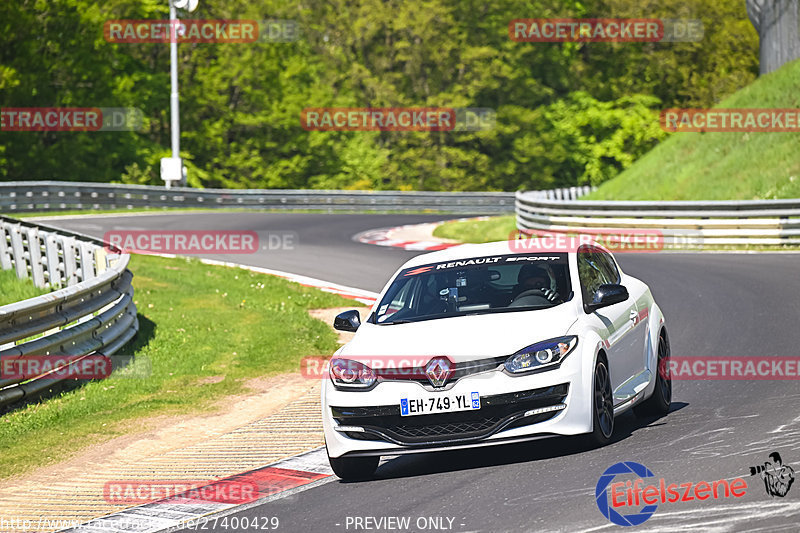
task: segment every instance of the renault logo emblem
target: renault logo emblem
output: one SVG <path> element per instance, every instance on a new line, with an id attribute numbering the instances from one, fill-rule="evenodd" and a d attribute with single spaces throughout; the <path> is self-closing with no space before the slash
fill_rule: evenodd
<path id="1" fill-rule="evenodd" d="M 451 376 L 453 372 L 453 363 L 446 357 L 435 357 L 428 362 L 425 369 L 425 373 L 431 384 L 435 387 L 442 387 Z"/>

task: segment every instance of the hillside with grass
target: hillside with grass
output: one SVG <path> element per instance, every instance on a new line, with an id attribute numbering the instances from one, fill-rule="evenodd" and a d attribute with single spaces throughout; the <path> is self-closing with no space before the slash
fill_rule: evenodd
<path id="1" fill-rule="evenodd" d="M 583 199 L 602 200 L 737 200 L 795 198 L 800 197 L 800 133 L 771 133 L 763 132 L 733 133 L 707 132 L 703 133 L 676 133 L 635 162 L 631 167 Z M 800 109 L 800 59 L 764 76 L 721 102 L 716 108 L 787 108 Z"/>

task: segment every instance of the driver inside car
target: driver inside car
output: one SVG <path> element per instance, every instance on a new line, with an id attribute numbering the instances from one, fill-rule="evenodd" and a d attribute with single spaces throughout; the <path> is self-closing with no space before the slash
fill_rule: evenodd
<path id="1" fill-rule="evenodd" d="M 552 288 L 555 285 L 549 273 L 544 268 L 531 264 L 524 264 L 518 272 L 517 283 L 512 292 L 511 302 L 524 293 L 531 291 L 540 291 L 541 296 L 548 300 L 549 302 L 553 302 L 559 298 L 559 293 Z"/>

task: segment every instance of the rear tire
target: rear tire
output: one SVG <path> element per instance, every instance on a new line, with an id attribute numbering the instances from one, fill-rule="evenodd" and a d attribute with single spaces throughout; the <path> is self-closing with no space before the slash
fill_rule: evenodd
<path id="1" fill-rule="evenodd" d="M 331 467 L 335 474 L 344 481 L 362 480 L 370 478 L 374 473 L 377 468 L 380 458 L 379 456 L 357 457 L 345 457 L 333 458 L 328 456 Z"/>
<path id="2" fill-rule="evenodd" d="M 670 347 L 666 332 L 662 331 L 659 337 L 657 364 L 656 386 L 652 395 L 644 401 L 632 408 L 637 417 L 663 416 L 669 412 L 672 394 L 672 383 L 670 369 Z"/>
<path id="3" fill-rule="evenodd" d="M 602 357 L 598 357 L 595 367 L 593 382 L 593 399 L 592 403 L 593 431 L 587 435 L 587 441 L 590 446 L 595 447 L 602 447 L 609 443 L 613 434 L 614 426 L 614 417 L 613 400 L 610 377 L 608 370 L 607 362 Z"/>

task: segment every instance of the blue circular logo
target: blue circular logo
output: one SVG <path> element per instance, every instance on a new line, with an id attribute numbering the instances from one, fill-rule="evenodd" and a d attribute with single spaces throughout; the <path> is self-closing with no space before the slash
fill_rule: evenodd
<path id="1" fill-rule="evenodd" d="M 603 515 L 613 523 L 622 526 L 635 526 L 643 523 L 651 517 L 657 509 L 657 504 L 644 506 L 637 512 L 629 514 L 623 515 L 614 510 L 608 501 L 608 493 L 607 488 L 617 475 L 626 474 L 634 474 L 641 478 L 654 477 L 653 472 L 641 464 L 634 462 L 619 462 L 608 468 L 600 477 L 596 486 L 595 496 L 598 507 Z"/>

